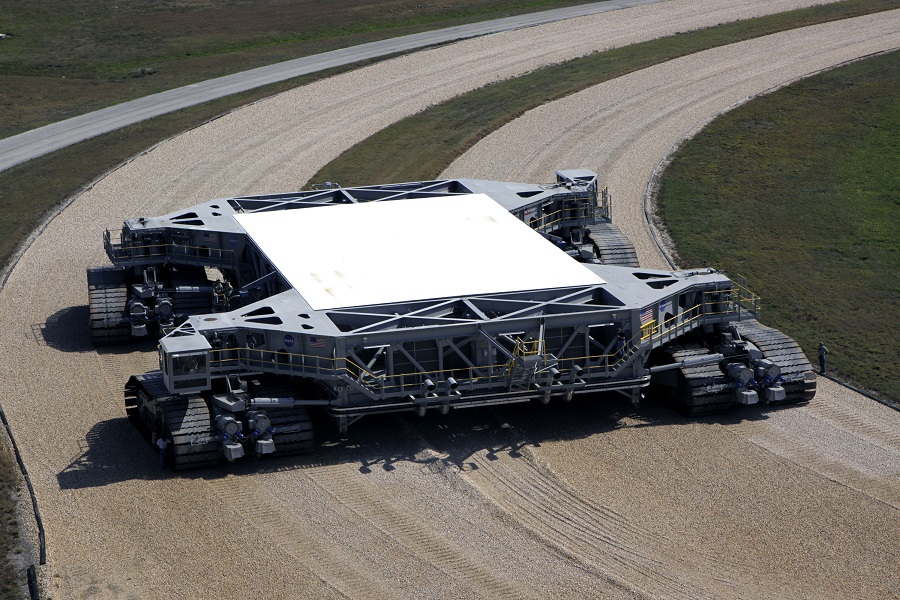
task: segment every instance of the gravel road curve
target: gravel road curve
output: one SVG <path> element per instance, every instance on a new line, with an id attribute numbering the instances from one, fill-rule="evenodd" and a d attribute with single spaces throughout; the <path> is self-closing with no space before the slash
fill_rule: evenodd
<path id="1" fill-rule="evenodd" d="M 269 84 L 336 67 L 458 40 L 550 22 L 656 2 L 662 0 L 607 0 L 600 2 L 572 6 L 478 22 L 375 41 L 273 64 L 164 91 L 51 124 L 0 140 L 0 171 L 34 158 L 104 133 L 164 114 Z"/>
<path id="2" fill-rule="evenodd" d="M 376 416 L 357 425 L 351 443 L 329 443 L 308 459 L 280 459 L 176 476 L 158 470 L 152 451 L 124 419 L 120 390 L 128 374 L 154 368 L 155 356 L 148 348 L 95 352 L 88 340 L 84 267 L 104 263 L 99 234 L 127 217 L 158 214 L 214 197 L 295 189 L 332 157 L 393 121 L 475 87 L 587 52 L 728 21 L 813 4 L 801 1 L 673 1 L 483 38 L 391 60 L 286 93 L 248 107 L 166 142 L 107 176 L 53 220 L 23 256 L 0 294 L 0 395 L 36 489 L 48 536 L 48 565 L 40 570 L 46 596 L 57 598 L 260 596 L 275 597 L 689 597 L 822 596 L 887 597 L 900 591 L 896 572 L 899 444 L 897 414 L 824 382 L 823 392 L 808 408 L 734 415 L 716 420 L 685 421 L 650 406 L 638 410 L 619 402 L 452 413 L 447 420 Z M 642 232 L 626 211 L 648 174 L 628 157 L 647 155 L 654 165 L 672 143 L 650 139 L 657 128 L 669 131 L 670 107 L 654 105 L 647 89 L 621 108 L 636 111 L 602 137 L 579 134 L 564 142 L 551 134 L 542 141 L 560 152 L 578 151 L 565 166 L 588 166 L 606 174 L 619 199 L 615 216 L 636 243 Z M 489 176 L 547 180 L 557 159 L 532 157 L 534 163 L 509 171 L 504 164 L 520 164 L 523 148 L 512 150 Z M 766 52 L 750 56 L 726 48 L 705 58 L 724 70 L 768 70 Z M 719 84 L 711 71 L 705 83 L 682 91 L 685 105 L 701 104 Z M 796 32 L 783 35 L 792 62 L 813 61 L 803 42 L 790 46 Z M 825 46 L 864 48 L 842 29 Z M 877 46 L 883 15 L 859 30 Z M 650 89 L 660 89 L 682 77 L 647 74 Z M 684 70 L 684 83 L 701 77 L 704 70 Z M 598 126 L 575 119 L 569 131 Z M 676 137 L 690 126 L 674 116 Z"/>
<path id="3" fill-rule="evenodd" d="M 894 568 L 900 555 L 900 414 L 822 378 L 815 400 L 806 407 L 730 417 L 706 423 L 678 423 L 677 430 L 629 435 L 630 428 L 576 443 L 545 444 L 534 454 L 584 498 L 604 497 L 612 509 L 665 535 L 656 557 L 681 587 L 666 587 L 666 582 L 648 581 L 638 589 L 668 597 L 728 596 L 730 591 L 746 597 L 893 597 L 900 593 L 900 578 Z M 643 196 L 656 166 L 672 147 L 715 116 L 752 97 L 821 69 L 869 54 L 900 47 L 900 10 L 770 36 L 681 58 L 611 81 L 535 109 L 482 140 L 449 167 L 443 175 L 531 181 L 548 172 L 575 164 L 596 170 L 614 193 L 613 219 L 635 244 L 642 266 L 667 269 L 667 264 L 649 233 L 643 211 Z M 651 452 L 586 473 L 584 456 L 617 456 L 642 444 L 651 444 Z M 496 497 L 491 480 L 483 480 L 487 496 Z M 626 580 L 639 584 L 641 577 L 625 573 Z M 682 535 L 673 535 L 672 521 L 677 522 Z M 678 465 L 661 474 L 660 464 Z M 637 479 L 638 485 L 622 486 L 622 482 Z M 704 573 L 693 583 L 692 571 Z M 717 572 L 715 586 L 708 577 Z M 512 504 L 510 514 L 521 514 Z"/>

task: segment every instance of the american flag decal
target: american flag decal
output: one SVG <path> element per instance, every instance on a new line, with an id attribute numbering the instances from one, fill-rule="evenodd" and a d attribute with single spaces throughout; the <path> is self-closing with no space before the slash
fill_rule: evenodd
<path id="1" fill-rule="evenodd" d="M 642 325 L 652 320 L 653 320 L 653 307 L 652 305 L 643 309 L 640 316 L 641 323 Z"/>
<path id="2" fill-rule="evenodd" d="M 309 337 L 310 346 L 316 348 L 325 348 L 325 338 L 321 337 L 313 336 Z"/>

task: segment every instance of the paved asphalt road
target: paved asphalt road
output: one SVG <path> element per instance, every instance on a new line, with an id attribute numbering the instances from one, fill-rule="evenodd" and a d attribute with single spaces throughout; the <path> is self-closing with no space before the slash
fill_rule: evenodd
<path id="1" fill-rule="evenodd" d="M 283 62 L 193 84 L 144 97 L 39 128 L 0 140 L 0 171 L 73 144 L 135 123 L 177 110 L 269 84 L 347 64 L 456 40 L 538 25 L 544 23 L 657 2 L 662 0 L 607 0 L 607 1 L 486 21 L 378 41 Z"/>

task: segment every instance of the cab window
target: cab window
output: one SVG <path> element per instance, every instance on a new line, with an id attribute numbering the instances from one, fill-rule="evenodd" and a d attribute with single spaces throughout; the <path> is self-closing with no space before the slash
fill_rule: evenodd
<path id="1" fill-rule="evenodd" d="M 172 375 L 176 377 L 206 372 L 206 354 L 190 354 L 188 355 L 177 355 L 173 357 L 173 371 Z"/>

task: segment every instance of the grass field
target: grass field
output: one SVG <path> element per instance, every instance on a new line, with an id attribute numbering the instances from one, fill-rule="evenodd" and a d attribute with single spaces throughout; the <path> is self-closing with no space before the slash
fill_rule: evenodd
<path id="1" fill-rule="evenodd" d="M 660 197 L 660 214 L 674 239 L 683 266 L 709 265 L 748 277 L 748 285 L 763 297 L 764 320 L 794 336 L 812 358 L 820 340 L 829 348 L 829 371 L 836 376 L 900 402 L 900 336 L 891 318 L 900 304 L 900 105 L 900 51 L 843 67 L 798 83 L 750 103 L 719 118 L 683 147 L 664 176 Z"/>
<path id="2" fill-rule="evenodd" d="M 385 38 L 464 23 L 584 3 L 589 0 L 445 0 L 423 3 L 412 0 L 330 0 L 326 2 L 311 0 L 258 0 L 251 2 L 232 0 L 175 0 L 98 2 L 94 0 L 42 0 L 38 2 L 0 0 L 0 32 L 10 36 L 0 39 L 0 138 L 79 114 L 160 91 L 264 65 Z"/>

